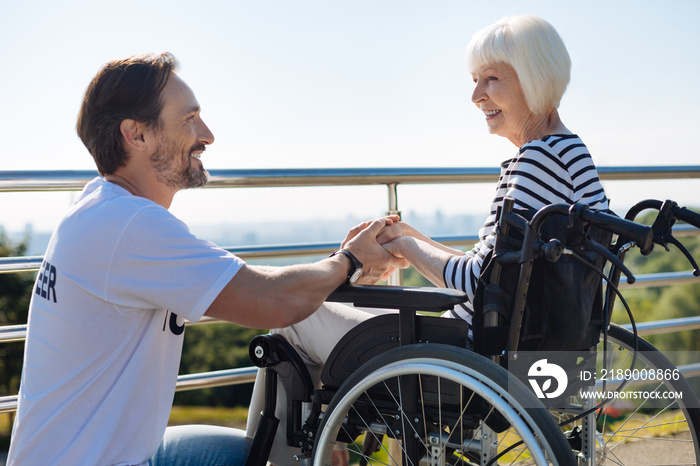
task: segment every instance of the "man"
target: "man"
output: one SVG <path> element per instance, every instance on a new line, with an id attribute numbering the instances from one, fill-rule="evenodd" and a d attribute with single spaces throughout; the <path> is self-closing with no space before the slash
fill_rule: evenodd
<path id="1" fill-rule="evenodd" d="M 134 56 L 106 64 L 88 86 L 77 122 L 77 132 L 95 160 L 100 177 L 90 182 L 57 228 L 48 247 L 30 307 L 24 369 L 8 462 L 15 465 L 80 464 L 158 465 L 181 461 L 191 464 L 238 464 L 244 462 L 249 446 L 242 431 L 208 426 L 166 428 L 174 392 L 186 319 L 195 322 L 205 315 L 256 328 L 286 327 L 312 314 L 333 290 L 361 270 L 365 284 L 375 281 L 398 262 L 375 241 L 382 227 L 398 219 L 389 217 L 351 229 L 343 244 L 344 251 L 317 263 L 278 268 L 250 266 L 213 244 L 197 239 L 167 210 L 178 190 L 205 185 L 208 177 L 200 157 L 215 138 L 201 118 L 199 106 L 192 91 L 176 73 L 177 63 L 170 54 Z"/>

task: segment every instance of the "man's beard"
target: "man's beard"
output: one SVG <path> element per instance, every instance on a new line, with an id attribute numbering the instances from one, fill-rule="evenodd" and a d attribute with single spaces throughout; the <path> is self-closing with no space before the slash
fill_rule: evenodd
<path id="1" fill-rule="evenodd" d="M 180 152 L 172 145 L 163 149 L 163 144 L 159 145 L 156 151 L 151 157 L 151 161 L 156 171 L 157 176 L 160 181 L 170 187 L 177 189 L 199 188 L 205 186 L 209 179 L 209 174 L 207 170 L 193 166 L 192 161 L 191 153 L 197 151 L 202 151 L 206 148 L 203 144 L 197 143 L 185 153 L 179 153 L 182 160 L 181 168 L 176 166 L 176 154 Z"/>

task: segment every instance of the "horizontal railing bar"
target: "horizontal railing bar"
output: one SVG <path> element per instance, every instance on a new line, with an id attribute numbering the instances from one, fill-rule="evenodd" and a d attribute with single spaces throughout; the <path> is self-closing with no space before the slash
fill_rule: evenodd
<path id="1" fill-rule="evenodd" d="M 5 343 L 23 341 L 26 339 L 27 324 L 21 324 L 19 325 L 12 325 L 4 326 L 0 327 L 0 343 Z"/>
<path id="2" fill-rule="evenodd" d="M 696 228 L 691 225 L 685 224 L 678 224 L 673 226 L 672 230 L 675 237 L 687 237 L 696 236 L 700 235 L 700 229 Z"/>
<path id="3" fill-rule="evenodd" d="M 0 257 L 0 274 L 5 273 L 32 272 L 38 271 L 43 260 L 43 256 L 25 256 L 21 257 Z"/>
<path id="4" fill-rule="evenodd" d="M 691 317 L 678 318 L 655 321 L 636 323 L 637 331 L 639 335 L 650 335 L 700 329 L 700 316 L 693 316 Z M 626 324 L 621 326 L 630 331 L 632 331 L 632 324 Z"/>
<path id="5" fill-rule="evenodd" d="M 19 324 L 21 325 L 0 326 L 0 343 L 6 343 L 26 340 L 27 324 Z M 194 325 L 200 326 L 204 325 L 222 323 L 229 323 L 221 319 L 204 316 L 195 324 L 185 319 L 185 325 L 189 326 Z"/>
<path id="6" fill-rule="evenodd" d="M 700 363 L 693 363 L 684 365 L 677 366 L 678 370 L 683 374 L 686 379 L 694 377 L 700 376 Z"/>
<path id="7" fill-rule="evenodd" d="M 245 260 L 271 258 L 285 258 L 297 256 L 307 256 L 326 255 L 338 248 L 338 243 L 330 243 L 330 245 L 313 245 L 309 247 L 300 246 L 296 247 L 281 246 L 267 247 L 251 247 L 247 252 L 240 248 L 225 248 Z M 635 284 L 629 284 L 626 279 L 620 280 L 619 289 L 659 287 L 674 285 L 700 283 L 700 278 L 693 275 L 693 271 L 657 273 L 635 275 L 636 280 Z M 15 267 L 17 258 L 0 258 L 0 273 L 29 272 L 34 272 L 38 270 L 41 264 L 41 257 L 35 256 L 31 262 L 27 261 L 21 263 L 19 267 Z M 468 237 L 461 237 L 457 240 L 452 241 L 438 241 L 450 247 L 463 245 L 474 238 Z"/>
<path id="8" fill-rule="evenodd" d="M 636 280 L 634 284 L 629 284 L 626 279 L 620 280 L 619 289 L 636 288 L 661 287 L 673 285 L 700 283 L 700 277 L 694 276 L 692 271 L 683 271 L 679 272 L 654 273 L 635 275 Z"/>
<path id="9" fill-rule="evenodd" d="M 257 372 L 257 367 L 249 367 L 183 375 L 178 376 L 177 380 L 176 391 L 182 391 L 217 387 L 219 386 L 236 385 L 254 382 Z M 7 413 L 16 411 L 18 402 L 18 395 L 0 396 L 0 413 Z"/>
<path id="10" fill-rule="evenodd" d="M 283 258 L 306 256 L 312 256 L 327 255 L 339 248 L 339 243 L 335 242 L 328 242 L 326 243 L 308 243 L 281 245 L 260 245 L 232 247 L 225 247 L 224 249 L 244 260 L 262 259 Z"/>
<path id="11" fill-rule="evenodd" d="M 0 397 L 0 414 L 4 413 L 8 413 L 16 411 L 18 402 L 18 395 L 12 395 L 10 396 L 4 396 Z"/>
<path id="12" fill-rule="evenodd" d="M 259 187 L 285 187 L 343 185 L 433 184 L 452 183 L 479 183 L 496 181 L 500 173 L 499 167 L 453 167 L 385 168 L 332 168 L 310 169 L 214 169 L 210 170 L 211 179 L 206 188 Z M 85 184 L 99 174 L 91 170 L 23 170 L 21 171 L 0 171 L 0 192 L 81 190 Z M 603 180 L 618 180 L 687 179 L 700 178 L 700 166 L 620 166 L 598 167 L 599 176 Z"/>
<path id="13" fill-rule="evenodd" d="M 599 176 L 601 180 L 626 180 L 633 181 L 670 179 L 674 180 L 681 179 L 692 179 L 700 177 L 700 166 L 612 166 L 598 167 Z"/>
<path id="14" fill-rule="evenodd" d="M 245 367 L 243 368 L 231 369 L 216 371 L 183 375 L 178 376 L 177 382 L 176 391 L 182 391 L 230 385 L 234 385 L 254 382 L 257 374 L 257 367 Z"/>
<path id="15" fill-rule="evenodd" d="M 394 183 L 438 183 L 483 182 L 496 181 L 500 169 L 491 167 L 477 168 L 353 168 L 301 169 L 210 169 L 210 180 L 205 188 L 260 187 L 287 187 L 341 185 L 372 185 Z M 58 171 L 0 171 L 0 192 L 77 190 L 81 190 L 86 183 L 98 175 L 95 171 L 84 170 Z"/>
<path id="16" fill-rule="evenodd" d="M 223 248 L 244 260 L 282 258 L 309 256 L 317 256 L 326 255 L 335 250 L 340 244 L 333 242 L 325 243 L 308 243 L 285 245 L 262 245 L 231 247 Z M 5 273 L 32 272 L 38 271 L 44 256 L 24 256 L 22 257 L 0 257 L 0 274 Z M 467 246 L 478 241 L 478 237 L 474 235 L 450 235 L 432 237 L 437 241 L 450 247 Z M 700 230 L 689 225 L 679 225 L 674 228 L 674 233 L 679 237 L 696 236 L 700 235 Z M 627 286 L 624 280 L 622 286 Z"/>
<path id="17" fill-rule="evenodd" d="M 624 279 L 620 281 L 619 289 L 658 287 L 673 285 L 700 283 L 700 278 L 693 275 L 692 271 L 657 273 L 635 275 L 636 282 L 631 285 Z M 315 248 L 294 250 L 293 249 L 284 254 L 272 255 L 266 251 L 260 250 L 254 250 L 244 255 L 238 256 L 245 260 L 268 258 L 280 258 L 298 256 L 304 256 L 325 255 L 335 250 L 332 246 L 331 248 Z M 0 273 L 29 272 L 37 272 L 41 263 L 41 259 L 35 259 L 34 265 L 30 267 L 16 268 L 13 266 L 15 258 L 0 258 Z M 451 246 L 465 244 L 462 242 L 452 244 L 448 243 L 442 243 Z"/>

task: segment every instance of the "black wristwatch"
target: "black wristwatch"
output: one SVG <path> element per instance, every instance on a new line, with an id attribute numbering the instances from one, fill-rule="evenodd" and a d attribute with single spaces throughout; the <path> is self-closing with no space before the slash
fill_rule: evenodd
<path id="1" fill-rule="evenodd" d="M 363 271 L 363 265 L 352 253 L 345 249 L 339 249 L 331 254 L 329 257 L 332 257 L 338 254 L 344 254 L 350 259 L 351 263 L 351 267 L 348 273 L 347 283 L 353 284 L 357 282 L 362 275 Z"/>

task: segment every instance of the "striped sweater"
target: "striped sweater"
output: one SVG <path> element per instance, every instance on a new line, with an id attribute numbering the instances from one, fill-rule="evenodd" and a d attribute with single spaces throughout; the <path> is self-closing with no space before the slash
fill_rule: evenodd
<path id="1" fill-rule="evenodd" d="M 502 163 L 501 172 L 489 215 L 479 231 L 479 242 L 463 255 L 456 255 L 450 258 L 444 269 L 443 276 L 447 287 L 461 290 L 468 294 L 469 300 L 465 306 L 456 308 L 443 316 L 461 318 L 471 323 L 473 312 L 472 301 L 484 259 L 488 252 L 494 248 L 496 214 L 505 197 L 515 198 L 515 209 L 538 209 L 550 204 L 559 203 L 573 204 L 577 202 L 586 204 L 595 209 L 608 209 L 608 201 L 598 177 L 597 171 L 588 150 L 579 137 L 575 135 L 549 135 L 540 140 L 531 141 L 521 147 L 517 156 Z"/>

